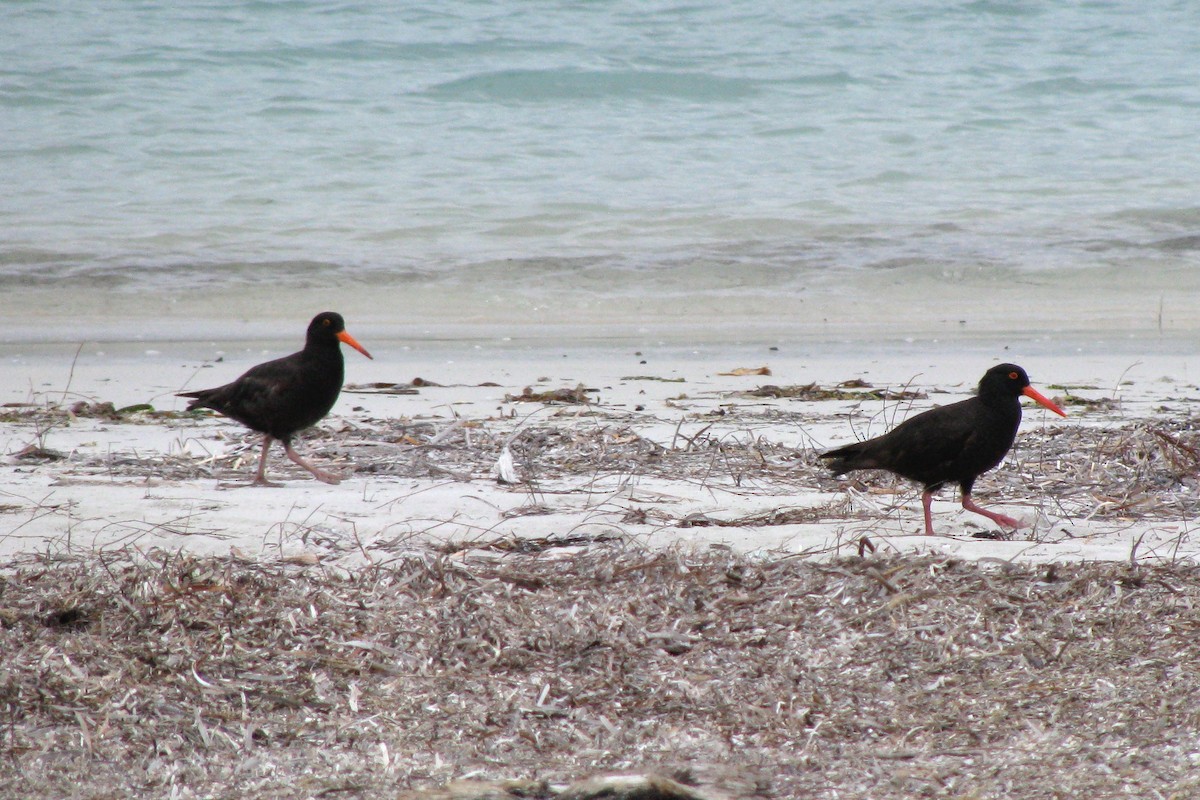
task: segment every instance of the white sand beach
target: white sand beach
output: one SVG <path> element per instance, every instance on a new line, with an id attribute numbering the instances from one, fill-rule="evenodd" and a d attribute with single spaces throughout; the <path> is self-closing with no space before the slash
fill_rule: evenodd
<path id="1" fill-rule="evenodd" d="M 825 558 L 871 546 L 886 552 L 936 552 L 968 559 L 1068 560 L 1183 559 L 1197 554 L 1194 435 L 1186 427 L 1200 401 L 1200 360 L 1190 336 L 1120 330 L 1033 334 L 999 330 L 865 338 L 753 333 L 742 341 L 645 330 L 618 336 L 559 336 L 553 328 L 507 337 L 425 329 L 405 338 L 349 316 L 348 327 L 376 356 L 372 362 L 347 349 L 347 387 L 331 415 L 298 443 L 301 453 L 348 476 L 339 486 L 321 485 L 273 450 L 269 470 L 284 488 L 249 487 L 260 439 L 229 419 L 188 416 L 175 392 L 227 383 L 253 364 L 298 349 L 303 320 L 280 326 L 280 339 L 234 342 L 241 328 L 222 329 L 223 340 L 155 341 L 64 341 L 63 330 L 12 347 L 0 366 L 5 421 L 0 427 L 0 554 L 136 548 L 345 563 L 378 562 L 417 544 L 458 548 L 517 547 L 522 540 L 570 547 L 615 537 L 655 547 L 676 544 Z M 1070 417 L 1061 420 L 1028 402 L 1017 445 L 1001 467 L 978 480 L 975 498 L 1029 523 L 1010 533 L 959 507 L 956 489 L 943 489 L 934 505 L 936 537 L 921 534 L 919 491 L 881 474 L 831 479 L 814 456 L 824 448 L 878 433 L 914 412 L 968 396 L 985 369 L 1003 360 L 1022 364 L 1038 389 L 1062 402 Z M 522 401 L 527 386 L 534 393 L 580 389 L 588 403 Z M 102 404 L 152 407 L 111 416 L 96 409 Z M 497 462 L 507 451 L 512 468 L 498 480 Z M 785 396 L 812 383 L 817 391 Z M 884 391 L 914 393 L 886 400 Z"/>

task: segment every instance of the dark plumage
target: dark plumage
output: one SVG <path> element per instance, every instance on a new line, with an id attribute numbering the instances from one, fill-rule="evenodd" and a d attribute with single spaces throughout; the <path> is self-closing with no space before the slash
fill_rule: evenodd
<path id="1" fill-rule="evenodd" d="M 333 312 L 324 312 L 313 318 L 308 328 L 304 348 L 299 352 L 254 366 L 233 382 L 216 388 L 182 393 L 178 396 L 193 398 L 186 409 L 212 408 L 264 435 L 262 452 L 254 484 L 275 485 L 266 479 L 265 470 L 269 445 L 275 439 L 282 442 L 289 458 L 323 482 L 337 484 L 340 477 L 307 464 L 292 448 L 291 440 L 296 433 L 317 423 L 330 411 L 340 392 L 344 377 L 344 362 L 339 343 L 344 342 L 368 357 L 373 358 L 346 330 L 342 316 Z"/>
<path id="2" fill-rule="evenodd" d="M 842 447 L 821 454 L 836 475 L 859 469 L 884 469 L 924 485 L 922 497 L 926 534 L 932 535 L 931 504 L 933 493 L 947 483 L 957 483 L 961 489 L 963 507 L 1008 527 L 1021 527 L 1016 519 L 980 508 L 970 497 L 976 478 L 1000 463 L 1013 444 L 1022 415 L 1019 397 L 1027 396 L 1057 414 L 1067 416 L 1058 406 L 1032 388 L 1025 370 L 1013 364 L 1000 364 L 988 370 L 980 381 L 977 394 L 972 398 L 926 411 L 906 420 L 882 436 Z"/>

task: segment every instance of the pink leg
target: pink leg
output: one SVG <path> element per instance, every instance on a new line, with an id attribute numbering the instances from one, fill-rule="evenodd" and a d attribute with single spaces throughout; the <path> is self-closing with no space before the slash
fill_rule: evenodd
<path id="1" fill-rule="evenodd" d="M 262 450 L 257 471 L 253 484 L 256 485 L 272 487 L 278 487 L 282 484 L 275 483 L 267 479 L 265 472 L 270 444 L 274 440 L 271 435 L 265 433 L 263 441 Z"/>
<path id="2" fill-rule="evenodd" d="M 986 517 L 1003 526 L 1015 529 L 1025 527 L 1025 525 L 1017 520 L 1006 515 L 986 510 L 981 507 L 972 500 L 969 495 L 964 494 L 962 498 L 962 504 L 963 508 Z"/>
<path id="3" fill-rule="evenodd" d="M 309 471 L 313 476 L 324 483 L 336 485 L 340 483 L 341 477 L 329 472 L 316 468 L 304 460 L 295 452 L 290 443 L 284 442 L 285 447 L 288 457 L 295 463 Z"/>
<path id="4" fill-rule="evenodd" d="M 931 509 L 932 493 L 927 491 L 922 494 L 922 502 L 924 514 L 925 532 L 926 536 L 934 536 L 933 531 Z"/>

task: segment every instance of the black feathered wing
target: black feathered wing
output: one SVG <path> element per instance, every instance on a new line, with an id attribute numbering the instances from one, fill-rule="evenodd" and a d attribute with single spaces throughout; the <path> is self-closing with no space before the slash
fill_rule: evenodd
<path id="1" fill-rule="evenodd" d="M 891 471 L 934 490 L 947 483 L 956 482 L 969 492 L 976 477 L 999 463 L 1010 448 L 1019 422 L 1019 406 L 1014 424 L 999 418 L 977 398 L 969 399 L 929 410 L 908 419 L 883 436 L 830 451 L 822 455 L 836 474 L 859 469 L 883 469 Z"/>
<path id="2" fill-rule="evenodd" d="M 314 381 L 314 373 L 303 368 L 304 353 L 296 354 L 257 365 L 233 382 L 217 388 L 189 393 L 185 396 L 196 397 L 187 408 L 211 408 L 255 430 L 285 441 L 293 434 L 316 423 L 328 413 L 336 400 L 341 387 L 340 375 L 333 381 Z"/>

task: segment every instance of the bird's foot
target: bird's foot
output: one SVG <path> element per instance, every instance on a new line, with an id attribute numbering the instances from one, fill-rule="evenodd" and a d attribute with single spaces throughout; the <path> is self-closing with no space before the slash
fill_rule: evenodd
<path id="1" fill-rule="evenodd" d="M 996 514 L 994 518 L 995 522 L 1002 526 L 1014 529 L 1019 529 L 1028 527 L 1028 524 L 1024 522 L 1002 514 Z"/>
<path id="2" fill-rule="evenodd" d="M 285 443 L 285 450 L 290 460 L 297 465 L 302 467 L 311 474 L 318 480 L 326 484 L 337 485 L 342 481 L 343 476 L 323 470 L 309 463 L 305 460 L 292 448 L 290 444 Z"/>
<path id="3" fill-rule="evenodd" d="M 967 510 L 981 515 L 993 521 L 1002 526 L 1014 529 L 1018 529 L 1028 527 L 1027 523 L 1023 522 L 1004 514 L 987 510 L 981 507 L 968 497 L 964 497 L 962 501 L 963 508 Z"/>

